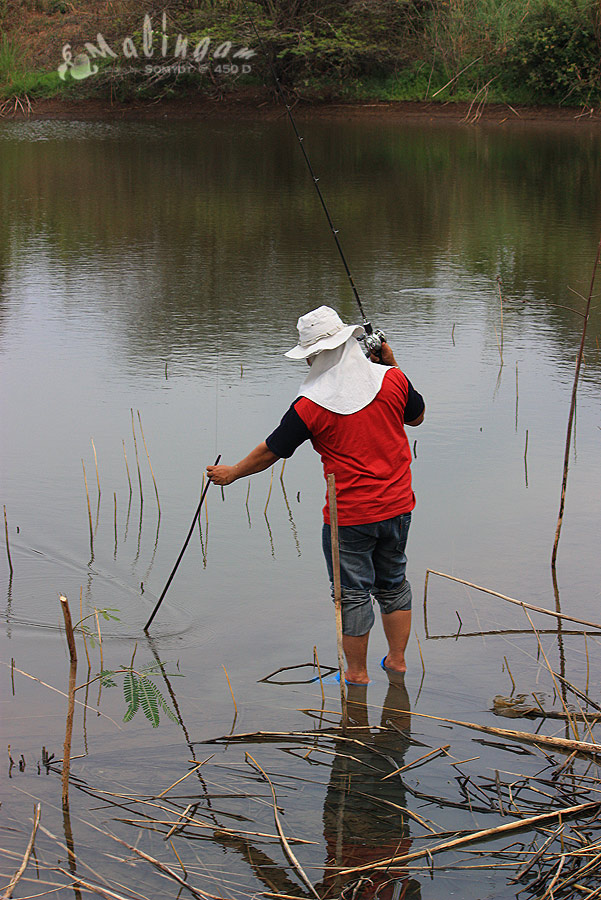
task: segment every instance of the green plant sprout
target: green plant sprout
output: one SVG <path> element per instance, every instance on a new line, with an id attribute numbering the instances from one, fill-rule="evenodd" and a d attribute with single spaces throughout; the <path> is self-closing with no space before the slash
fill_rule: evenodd
<path id="1" fill-rule="evenodd" d="M 161 709 L 173 722 L 178 720 L 157 686 L 151 679 L 160 673 L 160 668 L 157 663 L 145 667 L 139 671 L 135 670 L 131 667 L 124 667 L 115 671 L 106 670 L 100 673 L 101 682 L 104 687 L 114 687 L 117 683 L 113 680 L 115 675 L 124 675 L 123 686 L 124 699 L 128 706 L 122 721 L 127 722 L 131 721 L 140 707 L 153 727 L 158 727 Z"/>

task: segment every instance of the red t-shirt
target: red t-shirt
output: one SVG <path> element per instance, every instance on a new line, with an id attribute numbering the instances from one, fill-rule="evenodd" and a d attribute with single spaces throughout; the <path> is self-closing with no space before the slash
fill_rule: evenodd
<path id="1" fill-rule="evenodd" d="M 279 456 L 291 456 L 290 444 L 286 447 L 283 432 L 288 417 L 288 431 L 295 428 L 291 414 L 298 416 L 306 428 L 304 436 L 296 440 L 296 446 L 308 437 L 323 460 L 324 476 L 335 474 L 339 525 L 355 525 L 380 521 L 411 511 L 415 505 L 410 473 L 411 453 L 404 427 L 404 419 L 410 391 L 412 392 L 410 421 L 420 415 L 424 401 L 413 389 L 405 375 L 398 368 L 390 368 L 384 378 L 380 390 L 372 402 L 358 412 L 347 415 L 335 414 L 303 396 L 297 399 L 276 430 L 266 439 L 270 450 Z M 326 496 L 323 521 L 329 522 L 329 508 Z"/>

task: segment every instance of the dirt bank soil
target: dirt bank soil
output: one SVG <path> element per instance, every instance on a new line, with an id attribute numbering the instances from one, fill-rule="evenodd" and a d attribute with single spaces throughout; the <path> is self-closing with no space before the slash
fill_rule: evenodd
<path id="1" fill-rule="evenodd" d="M 601 110 L 547 107 L 514 107 L 504 104 L 477 108 L 467 103 L 441 104 L 426 102 L 374 102 L 356 103 L 299 101 L 294 107 L 294 115 L 299 118 L 350 119 L 366 118 L 385 121 L 402 121 L 419 124 L 482 124 L 505 127 L 559 125 L 573 127 L 600 126 L 601 122 Z M 34 101 L 30 114 L 8 104 L 3 116 L 13 118 L 85 120 L 94 119 L 201 119 L 205 117 L 223 116 L 244 119 L 275 119 L 285 114 L 281 104 L 271 93 L 261 90 L 245 90 L 217 99 L 202 95 L 173 99 L 119 103 L 96 99 L 54 99 Z"/>

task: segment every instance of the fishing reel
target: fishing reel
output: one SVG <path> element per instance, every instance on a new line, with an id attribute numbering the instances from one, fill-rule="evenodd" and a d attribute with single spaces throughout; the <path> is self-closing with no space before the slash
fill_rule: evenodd
<path id="1" fill-rule="evenodd" d="M 382 342 L 386 342 L 386 335 L 381 329 L 372 329 L 369 323 L 364 323 L 365 334 L 357 338 L 362 345 L 365 356 L 369 359 L 371 355 L 377 356 L 381 363 L 381 352 Z"/>

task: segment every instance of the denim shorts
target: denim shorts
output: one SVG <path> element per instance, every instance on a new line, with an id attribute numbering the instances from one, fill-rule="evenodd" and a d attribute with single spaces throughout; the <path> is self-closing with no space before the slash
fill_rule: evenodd
<path id="1" fill-rule="evenodd" d="M 342 599 L 343 631 L 345 635 L 358 636 L 366 634 L 373 626 L 375 619 L 372 596 L 376 599 L 383 614 L 411 609 L 411 588 L 405 576 L 407 560 L 405 550 L 411 519 L 411 512 L 382 521 L 363 525 L 339 526 L 339 546 Z M 325 522 L 322 534 L 322 545 L 330 581 L 333 586 L 333 576 L 330 526 Z"/>

